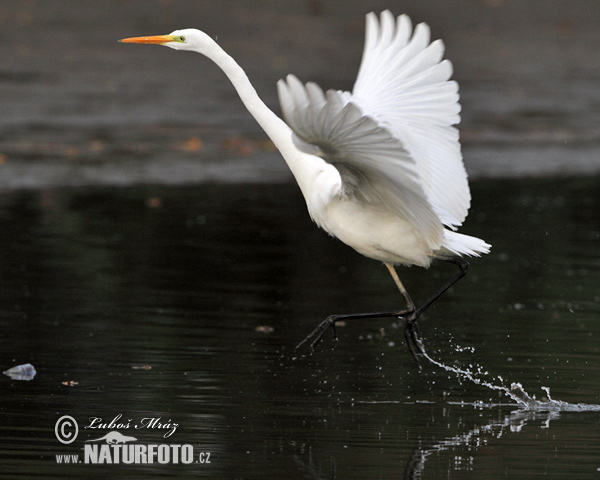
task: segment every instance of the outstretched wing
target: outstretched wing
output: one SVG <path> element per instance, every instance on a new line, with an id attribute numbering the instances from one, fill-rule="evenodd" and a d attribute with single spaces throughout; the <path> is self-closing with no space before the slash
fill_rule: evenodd
<path id="1" fill-rule="evenodd" d="M 286 80 L 277 82 L 281 105 L 285 120 L 294 132 L 294 141 L 301 150 L 321 157 L 336 167 L 340 173 L 345 194 L 354 196 L 376 206 L 384 205 L 399 216 L 409 221 L 426 239 L 432 249 L 439 248 L 443 237 L 442 226 L 424 192 L 416 163 L 403 144 L 386 128 L 362 111 L 355 103 L 350 93 L 330 90 L 325 94 L 315 83 L 302 84 L 296 77 L 289 75 Z"/>
<path id="2" fill-rule="evenodd" d="M 452 64 L 447 60 L 442 60 L 444 46 L 441 39 L 430 43 L 430 31 L 426 24 L 418 24 L 413 32 L 410 19 L 405 15 L 396 18 L 388 11 L 383 11 L 379 20 L 374 13 L 367 14 L 365 46 L 359 72 L 350 100 L 356 103 L 364 113 L 374 119 L 400 141 L 413 159 L 427 198 L 442 222 L 452 228 L 463 223 L 470 205 L 470 196 L 467 177 L 462 160 L 457 130 L 453 126 L 460 121 L 460 108 L 457 82 L 449 80 L 452 74 Z"/>

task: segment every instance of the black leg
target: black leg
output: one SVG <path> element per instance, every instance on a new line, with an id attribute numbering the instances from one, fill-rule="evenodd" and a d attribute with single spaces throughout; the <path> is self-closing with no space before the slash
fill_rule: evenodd
<path id="1" fill-rule="evenodd" d="M 337 340 L 335 324 L 340 321 L 355 319 L 367 319 L 376 318 L 395 317 L 395 318 L 414 314 L 416 309 L 414 304 L 400 280 L 392 264 L 385 263 L 397 286 L 406 301 L 406 307 L 400 310 L 367 313 L 347 314 L 340 314 L 332 315 L 322 322 L 304 339 L 296 346 L 295 350 L 314 337 L 310 345 L 311 351 L 319 344 L 327 330 L 331 327 L 334 335 L 334 340 Z M 414 355 L 412 345 L 409 347 Z"/>
<path id="2" fill-rule="evenodd" d="M 393 318 L 401 317 L 407 314 L 414 313 L 414 306 L 413 309 L 405 309 L 397 311 L 376 312 L 370 313 L 344 314 L 331 315 L 317 326 L 314 330 L 295 347 L 295 351 L 297 349 L 314 337 L 315 337 L 310 345 L 311 351 L 321 342 L 326 331 L 330 328 L 332 328 L 334 338 L 337 342 L 337 335 L 335 325 L 337 322 L 355 319 L 367 319 L 376 318 L 395 317 Z"/>
<path id="3" fill-rule="evenodd" d="M 452 277 L 431 297 L 415 312 L 415 319 L 417 318 L 433 303 L 446 291 L 466 274 L 469 267 L 469 263 L 461 257 L 439 257 L 439 259 L 458 265 L 459 271 Z"/>
<path id="4" fill-rule="evenodd" d="M 407 344 L 412 356 L 418 363 L 418 354 L 424 354 L 425 352 L 420 333 L 417 324 L 417 320 L 422 313 L 430 306 L 446 291 L 459 280 L 466 275 L 469 265 L 467 261 L 460 257 L 439 257 L 439 259 L 455 264 L 459 267 L 459 271 L 454 274 L 444 285 L 412 314 L 407 317 L 404 331 Z"/>
<path id="5" fill-rule="evenodd" d="M 419 316 L 447 290 L 455 283 L 466 274 L 469 265 L 467 261 L 459 257 L 437 257 L 440 259 L 454 264 L 459 267 L 459 271 L 452 277 L 431 297 L 420 307 L 416 309 L 414 304 L 400 280 L 392 264 L 385 264 L 406 302 L 406 307 L 400 310 L 366 313 L 332 315 L 322 322 L 304 339 L 296 346 L 296 350 L 314 337 L 310 345 L 312 351 L 322 340 L 325 333 L 331 327 L 333 331 L 334 339 L 337 340 L 335 324 L 340 321 L 356 319 L 364 319 L 394 317 L 405 317 L 406 321 L 404 333 L 409 350 L 414 358 L 418 361 L 418 356 L 425 353 L 418 327 L 416 322 Z"/>

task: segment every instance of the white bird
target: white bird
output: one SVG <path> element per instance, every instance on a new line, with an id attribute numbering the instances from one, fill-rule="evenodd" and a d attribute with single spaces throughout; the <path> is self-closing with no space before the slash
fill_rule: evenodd
<path id="1" fill-rule="evenodd" d="M 413 356 L 424 351 L 416 325 L 417 317 L 446 290 L 466 273 L 469 264 L 460 256 L 488 253 L 490 246 L 481 239 L 457 233 L 456 229 L 465 219 L 471 203 L 466 171 L 463 166 L 458 130 L 453 126 L 460 121 L 460 108 L 457 82 L 451 80 L 452 64 L 442 58 L 445 48 L 441 40 L 430 42 L 430 28 L 422 22 L 413 29 L 408 15 L 395 17 L 388 11 L 383 11 L 379 19 L 373 12 L 366 15 L 366 37 L 361 66 L 352 92 L 335 90 L 325 92 L 315 83 L 302 84 L 295 76 L 289 75 L 277 84 L 284 121 L 271 111 L 259 97 L 243 70 L 217 43 L 204 32 L 194 29 L 177 30 L 168 35 L 128 38 L 120 41 L 127 43 L 158 44 L 178 50 L 188 50 L 203 54 L 218 65 L 228 77 L 245 105 L 284 157 L 304 196 L 310 216 L 318 226 L 367 257 L 384 262 L 406 302 L 405 307 L 394 311 L 332 315 L 320 324 L 300 345 L 316 335 L 312 348 L 321 340 L 326 330 L 340 320 L 382 317 L 405 317 L 407 343 Z M 433 296 L 417 309 L 397 275 L 394 265 L 416 265 L 427 268 L 434 259 L 447 260 L 460 268 Z"/>

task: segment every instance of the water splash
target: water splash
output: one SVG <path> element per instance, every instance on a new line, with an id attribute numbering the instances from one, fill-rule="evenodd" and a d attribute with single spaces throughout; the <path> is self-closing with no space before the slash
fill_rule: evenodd
<path id="1" fill-rule="evenodd" d="M 600 405 L 579 403 L 575 404 L 553 399 L 550 394 L 550 387 L 541 387 L 546 393 L 547 398 L 539 400 L 535 395 L 531 395 L 527 393 L 521 384 L 515 382 L 510 385 L 510 388 L 502 384 L 503 380 L 502 377 L 497 377 L 499 385 L 478 377 L 479 374 L 487 374 L 487 372 L 482 372 L 480 367 L 476 373 L 456 367 L 446 365 L 434 359 L 427 354 L 421 341 L 422 352 L 422 356 L 432 364 L 456 375 L 461 379 L 469 381 L 475 384 L 488 388 L 492 390 L 501 392 L 510 398 L 524 409 L 532 411 L 567 412 L 592 412 L 600 411 Z"/>

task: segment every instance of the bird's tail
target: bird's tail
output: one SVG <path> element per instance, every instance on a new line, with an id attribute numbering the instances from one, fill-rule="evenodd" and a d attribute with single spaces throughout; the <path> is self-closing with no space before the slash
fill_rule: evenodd
<path id="1" fill-rule="evenodd" d="M 440 254 L 449 253 L 453 255 L 459 255 L 478 256 L 489 253 L 491 245 L 479 238 L 462 234 L 448 230 L 444 230 L 444 238 Z"/>

